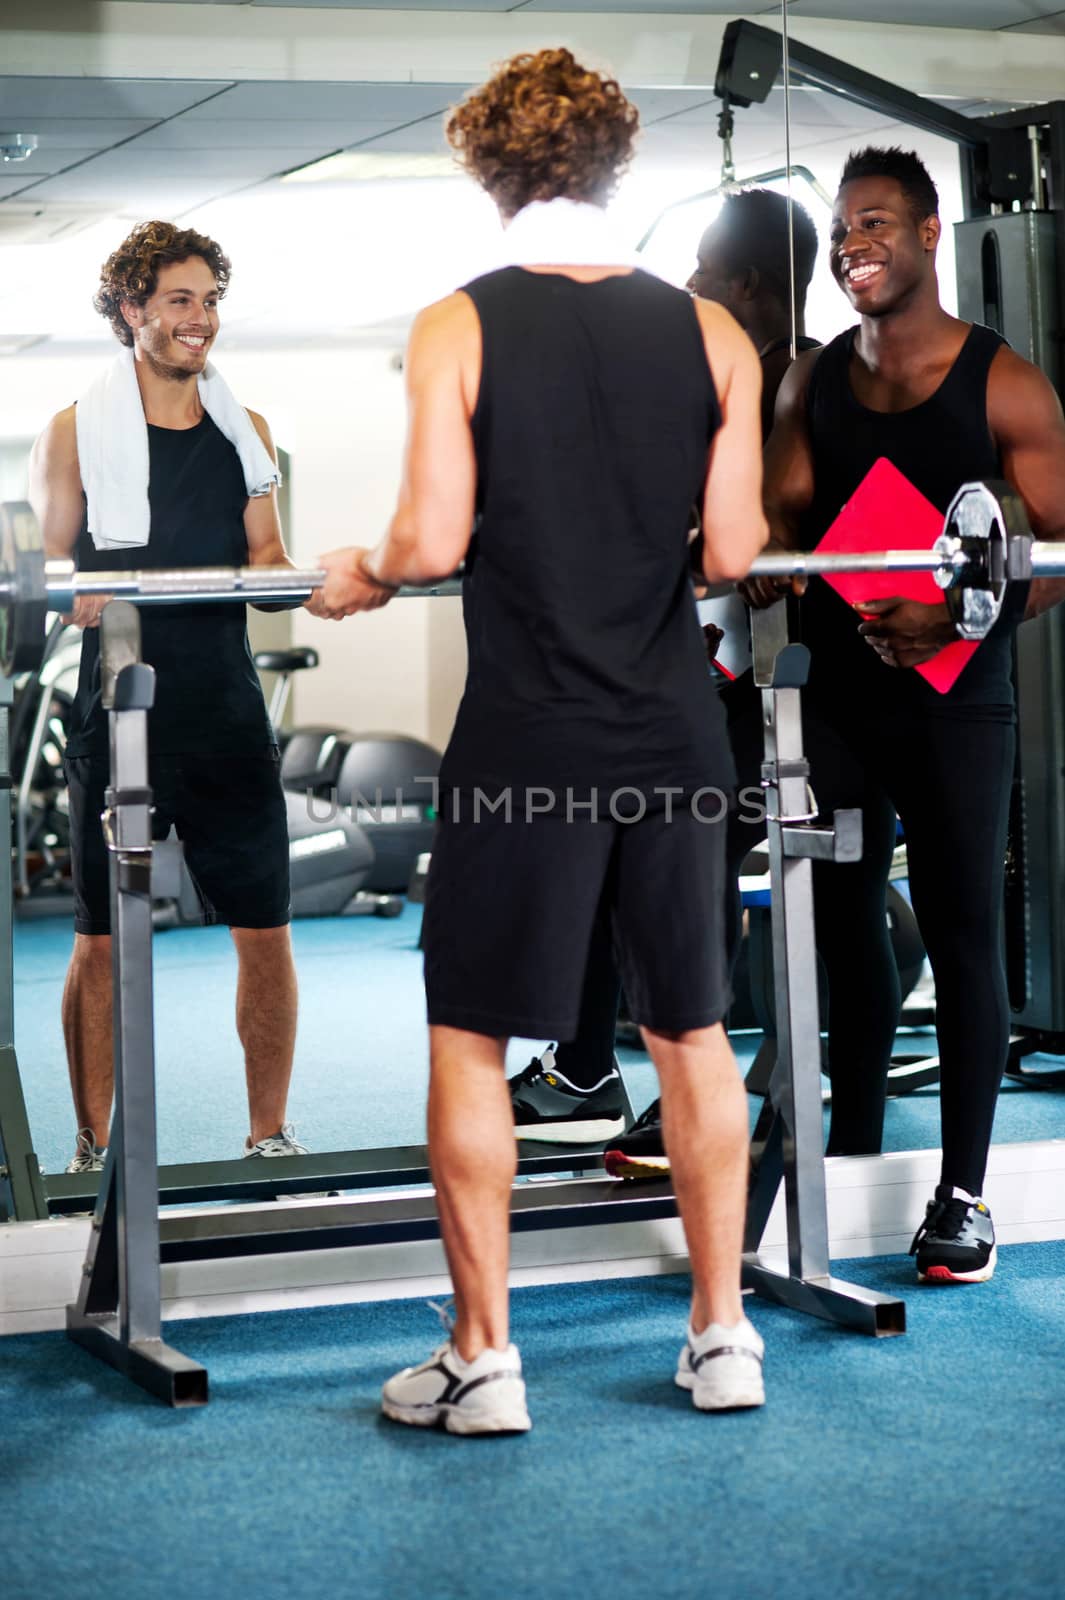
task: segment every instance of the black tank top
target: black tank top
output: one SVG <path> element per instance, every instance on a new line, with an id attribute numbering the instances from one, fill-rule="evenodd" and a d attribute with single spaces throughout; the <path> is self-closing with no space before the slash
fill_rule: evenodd
<path id="1" fill-rule="evenodd" d="M 156 703 L 149 716 L 149 743 L 152 754 L 249 754 L 268 750 L 274 741 L 247 640 L 245 606 L 233 602 L 146 606 L 140 610 L 143 658 L 156 669 Z M 207 414 L 194 428 L 179 431 L 148 425 L 150 536 L 146 547 L 97 551 L 84 524 L 75 553 L 82 572 L 182 566 L 240 566 L 248 563 L 248 551 L 243 519 L 248 496 L 237 452 Z M 88 628 L 83 636 L 79 681 L 66 753 L 72 756 L 107 755 L 108 743 L 106 715 L 100 703 L 99 632 Z"/>
<path id="2" fill-rule="evenodd" d="M 848 374 L 856 329 L 849 329 L 826 346 L 807 380 L 806 407 L 813 458 L 815 494 L 801 530 L 801 547 L 812 550 L 879 456 L 887 458 L 944 514 L 959 486 L 968 481 L 1001 476 L 1001 459 L 987 419 L 987 379 L 992 360 L 1004 341 L 993 330 L 975 324 L 943 383 L 925 402 L 902 412 L 884 413 L 868 409 L 855 398 Z M 877 714 L 980 715 L 1009 718 L 1013 704 L 1011 642 L 1016 620 L 1016 606 L 996 625 L 947 695 L 938 694 L 916 671 L 887 667 L 857 633 L 858 620 L 851 608 L 822 581 L 814 579 L 801 605 L 802 631 L 812 653 L 809 694 L 829 703 L 858 704 Z M 907 546 L 906 529 L 900 526 L 898 547 Z"/>
<path id="3" fill-rule="evenodd" d="M 561 275 L 506 267 L 466 286 L 482 326 L 482 376 L 472 424 L 478 472 L 476 529 L 468 557 L 463 601 L 469 656 L 466 687 L 440 777 L 446 790 L 546 787 L 557 795 L 598 788 L 603 813 L 609 793 L 627 785 L 650 797 L 656 787 L 732 787 L 733 773 L 722 711 L 711 682 L 691 588 L 687 543 L 690 506 L 702 497 L 710 443 L 721 419 L 696 312 L 687 295 L 640 271 L 585 284 Z"/>

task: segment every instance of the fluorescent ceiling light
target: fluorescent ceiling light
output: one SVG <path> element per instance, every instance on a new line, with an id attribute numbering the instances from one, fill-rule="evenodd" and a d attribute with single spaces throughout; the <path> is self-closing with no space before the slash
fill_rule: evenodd
<path id="1" fill-rule="evenodd" d="M 10 356 L 19 354 L 47 340 L 48 334 L 33 334 L 25 335 L 0 333 L 0 356 Z"/>
<path id="2" fill-rule="evenodd" d="M 406 154 L 399 152 L 375 152 L 349 151 L 332 155 L 286 174 L 280 180 L 285 183 L 300 183 L 326 181 L 351 182 L 368 180 L 455 177 L 460 175 L 452 156 L 445 154 Z"/>

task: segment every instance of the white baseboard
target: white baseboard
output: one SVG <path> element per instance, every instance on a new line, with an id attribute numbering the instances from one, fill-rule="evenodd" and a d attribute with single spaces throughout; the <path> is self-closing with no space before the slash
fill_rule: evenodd
<path id="1" fill-rule="evenodd" d="M 163 1318 L 174 1319 L 440 1294 L 447 1291 L 448 1281 L 438 1240 L 177 1264 L 163 1267 Z M 930 1150 L 860 1158 L 830 1158 L 826 1163 L 831 1254 L 834 1260 L 905 1252 L 939 1175 L 939 1151 Z M 687 1267 L 680 1222 L 667 1220 L 552 1229 L 513 1236 L 511 1282 L 516 1285 L 574 1281 L 675 1272 Z M 0 1335 L 62 1329 L 66 1305 L 75 1299 L 89 1234 L 88 1218 L 0 1225 Z M 1065 1238 L 1065 1139 L 993 1147 L 985 1190 L 1001 1245 Z M 786 1247 L 783 1201 L 779 1197 L 766 1231 L 761 1255 L 772 1262 Z"/>

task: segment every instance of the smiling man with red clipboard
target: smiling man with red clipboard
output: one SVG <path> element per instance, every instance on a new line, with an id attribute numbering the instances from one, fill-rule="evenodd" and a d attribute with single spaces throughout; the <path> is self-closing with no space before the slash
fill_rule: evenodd
<path id="1" fill-rule="evenodd" d="M 983 1281 L 994 1273 L 995 1253 L 990 1213 L 980 1198 L 996 1100 L 1007 1051 L 1009 1014 L 1001 945 L 1004 857 L 1015 738 L 1010 635 L 1019 622 L 1061 599 L 1065 585 L 1044 582 L 1012 588 L 1001 622 L 978 647 L 959 645 L 945 606 L 933 592 L 898 576 L 885 581 L 870 577 L 810 583 L 802 603 L 802 634 L 813 655 L 803 720 L 837 745 L 838 756 L 813 765 L 812 779 L 823 805 L 849 787 L 865 815 L 865 859 L 854 867 L 816 869 L 840 899 L 840 948 L 831 963 L 830 992 L 863 1027 L 849 1060 L 830 1047 L 834 1108 L 877 1125 L 898 1013 L 898 984 L 883 917 L 896 810 L 906 830 L 912 898 L 936 978 L 943 1154 L 941 1179 L 913 1246 L 922 1280 Z M 851 156 L 843 172 L 832 223 L 830 269 L 862 320 L 820 352 L 799 357 L 782 384 L 766 460 L 766 500 L 774 542 L 782 548 L 883 548 L 930 541 L 956 489 L 967 480 L 1004 476 L 1022 494 L 1038 538 L 1065 538 L 1065 425 L 1057 396 L 1045 376 L 1010 350 L 995 332 L 953 318 L 940 306 L 934 259 L 941 229 L 935 187 L 915 154 L 872 148 Z M 744 587 L 754 605 L 777 599 L 780 587 L 761 579 Z"/>

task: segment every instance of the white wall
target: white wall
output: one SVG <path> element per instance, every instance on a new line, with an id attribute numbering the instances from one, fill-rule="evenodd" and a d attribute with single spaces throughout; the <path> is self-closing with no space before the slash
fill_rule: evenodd
<path id="1" fill-rule="evenodd" d="M 312 565 L 320 552 L 351 543 L 374 545 L 380 537 L 394 508 L 400 469 L 405 414 L 402 376 L 394 364 L 395 350 L 357 348 L 276 352 L 227 352 L 218 344 L 218 363 L 240 399 L 266 415 L 277 438 L 292 457 L 290 550 L 298 563 Z M 297 677 L 293 717 L 298 722 L 334 722 L 357 731 L 397 730 L 441 744 L 447 737 L 461 690 L 463 663 L 461 624 L 443 630 L 439 613 L 430 627 L 430 611 L 440 608 L 455 621 L 454 603 L 432 599 L 396 601 L 381 611 L 336 623 L 323 622 L 301 611 L 293 615 L 293 642 L 314 645 L 322 659 L 318 670 Z"/>

